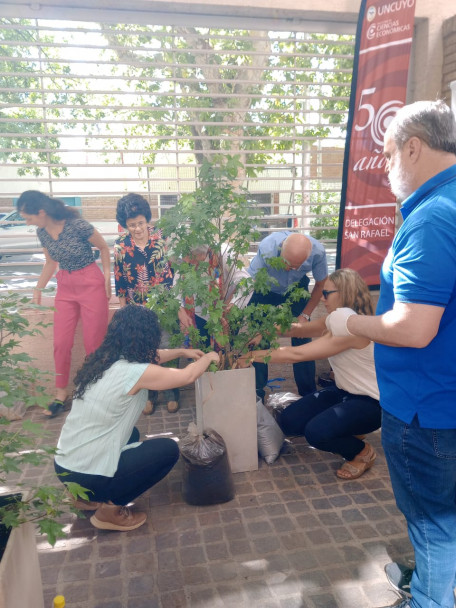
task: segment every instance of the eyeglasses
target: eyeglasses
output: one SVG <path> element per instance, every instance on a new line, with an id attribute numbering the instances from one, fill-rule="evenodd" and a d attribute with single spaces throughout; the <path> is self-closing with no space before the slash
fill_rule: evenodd
<path id="1" fill-rule="evenodd" d="M 136 223 L 127 222 L 126 226 L 129 231 L 134 230 L 138 228 L 140 229 L 146 226 L 147 224 L 148 223 L 144 221 L 140 221 Z"/>
<path id="2" fill-rule="evenodd" d="M 299 270 L 302 264 L 297 265 L 293 265 L 284 258 L 283 258 L 286 268 L 286 270 Z"/>
<path id="3" fill-rule="evenodd" d="M 330 294 L 340 291 L 338 290 L 322 290 L 322 295 L 325 300 L 327 299 Z"/>

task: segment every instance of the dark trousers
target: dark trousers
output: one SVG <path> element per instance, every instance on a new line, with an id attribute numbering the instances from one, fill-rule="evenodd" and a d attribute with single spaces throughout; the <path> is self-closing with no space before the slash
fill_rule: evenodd
<path id="1" fill-rule="evenodd" d="M 294 377 L 299 395 L 306 395 L 316 390 L 315 375 L 315 361 L 305 361 L 293 364 L 293 369 Z M 264 363 L 254 363 L 257 395 L 263 399 L 265 394 L 265 389 L 268 379 L 268 365 Z M 250 300 L 249 304 L 269 304 L 278 306 L 286 302 L 286 296 L 270 292 L 264 295 L 254 292 Z M 302 299 L 292 304 L 292 314 L 296 317 L 300 314 L 306 305 L 309 299 Z M 292 338 L 291 341 L 292 346 L 298 346 L 310 342 L 311 338 Z M 305 275 L 300 281 L 299 286 L 307 290 L 309 283 L 309 278 Z"/>
<path id="2" fill-rule="evenodd" d="M 121 453 L 117 469 L 113 477 L 87 474 L 69 471 L 54 463 L 55 470 L 61 482 L 74 482 L 89 490 L 89 500 L 103 502 L 111 501 L 118 505 L 126 505 L 157 483 L 169 473 L 176 463 L 179 457 L 179 449 L 177 444 L 174 440 L 167 438 L 156 438 L 145 441 L 139 446 L 125 450 Z M 129 443 L 139 440 L 139 433 L 135 427 Z"/>
<path id="3" fill-rule="evenodd" d="M 173 389 L 168 389 L 163 391 L 149 390 L 148 393 L 148 400 L 152 402 L 155 405 L 157 405 L 159 398 L 159 393 L 163 393 L 163 399 L 165 403 L 169 403 L 170 401 L 174 401 L 179 402 L 179 398 L 180 392 L 178 387 Z M 165 331 L 162 335 L 161 348 L 168 348 L 169 346 L 170 337 Z M 177 361 L 177 366 L 173 361 L 162 364 L 166 367 L 178 367 L 178 358 Z"/>
<path id="4" fill-rule="evenodd" d="M 363 441 L 354 436 L 361 435 L 377 430 L 381 425 L 381 409 L 378 401 L 368 396 L 355 395 L 333 386 L 312 393 L 292 403 L 283 410 L 280 419 L 280 425 L 286 435 L 303 435 L 310 445 L 321 450 L 339 454 L 347 460 L 351 461 L 361 452 L 365 445 Z"/>
<path id="5" fill-rule="evenodd" d="M 148 391 L 148 400 L 149 400 L 156 405 L 158 401 L 159 397 L 159 392 L 164 394 L 164 399 L 165 403 L 169 403 L 170 401 L 174 401 L 179 402 L 180 392 L 178 387 L 173 389 L 169 389 L 161 391 L 151 390 Z"/>

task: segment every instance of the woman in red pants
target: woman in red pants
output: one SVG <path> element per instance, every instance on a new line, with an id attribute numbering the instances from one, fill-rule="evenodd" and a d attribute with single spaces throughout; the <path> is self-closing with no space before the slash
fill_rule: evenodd
<path id="1" fill-rule="evenodd" d="M 45 263 L 33 293 L 33 303 L 41 304 L 41 293 L 57 269 L 57 291 L 55 299 L 54 328 L 54 357 L 56 377 L 55 385 L 56 389 L 54 401 L 48 405 L 48 415 L 54 417 L 64 409 L 64 403 L 68 396 L 68 388 L 72 349 L 77 323 L 80 317 L 82 321 L 84 347 L 87 355 L 96 350 L 103 340 L 108 324 L 108 303 L 111 295 L 110 258 L 108 246 L 98 231 L 89 223 L 80 217 L 78 211 L 67 206 L 60 200 L 52 198 L 38 191 L 29 190 L 22 194 L 17 203 L 17 208 L 28 225 L 36 225 L 38 237 L 43 247 L 45 258 Z M 92 246 L 99 248 L 103 272 L 99 268 L 95 262 Z"/>

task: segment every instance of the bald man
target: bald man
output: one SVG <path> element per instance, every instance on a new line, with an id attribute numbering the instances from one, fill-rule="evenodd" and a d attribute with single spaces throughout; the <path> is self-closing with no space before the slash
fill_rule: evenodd
<path id="1" fill-rule="evenodd" d="M 249 274 L 254 277 L 261 268 L 266 268 L 270 277 L 276 281 L 271 281 L 270 293 L 263 295 L 257 292 L 253 293 L 250 303 L 271 304 L 277 306 L 283 304 L 286 300 L 286 292 L 290 285 L 297 283 L 307 291 L 310 280 L 308 274 L 311 272 L 315 282 L 310 298 L 300 300 L 292 305 L 293 316 L 298 317 L 300 322 L 310 321 L 312 313 L 319 302 L 328 272 L 325 248 L 317 239 L 288 231 L 283 231 L 270 234 L 260 242 L 257 254 L 253 259 L 248 269 Z M 293 365 L 294 378 L 300 395 L 306 395 L 316 390 L 315 377 L 315 361 L 297 363 Z M 264 398 L 265 393 L 264 389 L 268 379 L 268 365 L 261 363 L 254 363 L 256 374 L 256 387 L 258 396 Z M 273 269 L 267 260 L 281 256 L 286 266 L 281 270 Z M 309 342 L 310 338 L 292 338 L 292 345 L 296 346 Z"/>

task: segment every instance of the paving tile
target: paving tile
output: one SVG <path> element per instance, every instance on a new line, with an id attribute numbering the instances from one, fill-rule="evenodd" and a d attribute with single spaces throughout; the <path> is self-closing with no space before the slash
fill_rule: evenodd
<path id="1" fill-rule="evenodd" d="M 95 564 L 95 576 L 98 578 L 119 576 L 121 572 L 121 563 L 117 560 L 111 560 L 109 561 L 100 561 Z"/>
<path id="2" fill-rule="evenodd" d="M 301 597 L 298 594 L 297 596 L 285 599 L 280 601 L 280 608 L 308 608 L 309 604 Z"/>
<path id="3" fill-rule="evenodd" d="M 181 570 L 174 571 L 170 570 L 160 570 L 157 574 L 157 585 L 161 594 L 168 593 L 172 591 L 181 590 L 183 587 L 183 574 Z M 144 576 L 138 581 L 136 581 L 135 587 L 139 584 L 142 590 L 143 587 L 149 590 L 154 590 L 154 578 Z"/>
<path id="4" fill-rule="evenodd" d="M 198 521 L 200 526 L 210 526 L 219 524 L 221 521 L 221 516 L 219 512 L 213 511 L 215 512 L 205 512 L 198 515 Z"/>
<path id="5" fill-rule="evenodd" d="M 81 584 L 77 584 L 69 583 L 71 584 L 66 584 L 60 587 L 60 591 L 55 591 L 54 596 L 58 594 L 64 594 L 68 606 L 78 603 L 82 606 L 86 606 L 89 599 L 89 592 L 90 590 L 87 583 Z M 104 596 L 107 597 L 111 597 L 111 593 Z"/>
<path id="6" fill-rule="evenodd" d="M 280 546 L 280 541 L 278 537 L 274 535 L 270 535 L 265 537 L 255 538 L 251 540 L 252 545 L 255 551 L 262 555 L 279 550 Z"/>
<path id="7" fill-rule="evenodd" d="M 291 518 L 287 517 L 276 517 L 271 519 L 271 524 L 276 532 L 286 532 L 291 531 L 297 528 L 297 524 Z"/>
<path id="8" fill-rule="evenodd" d="M 346 507 L 352 504 L 353 500 L 353 496 L 351 493 L 350 495 L 342 494 L 342 495 L 330 497 L 329 500 L 331 507 L 338 507 L 336 508 Z"/>
<path id="9" fill-rule="evenodd" d="M 280 536 L 281 545 L 288 551 L 305 547 L 310 547 L 310 543 L 308 539 L 304 533 L 300 532 L 297 532 L 292 534 L 284 534 Z"/>
<path id="10" fill-rule="evenodd" d="M 225 605 L 215 589 L 210 587 L 205 587 L 197 589 L 190 591 L 189 596 L 190 603 L 188 604 L 193 608 L 199 608 L 202 606 L 211 606 L 211 608 L 223 608 Z"/>
<path id="11" fill-rule="evenodd" d="M 324 594 L 320 595 L 311 596 L 311 600 L 315 608 L 338 608 L 338 604 L 335 598 L 332 594 Z"/>
<path id="12" fill-rule="evenodd" d="M 229 540 L 235 539 L 246 538 L 246 531 L 243 525 L 239 524 L 231 524 L 223 527 L 224 533 Z"/>
<path id="13" fill-rule="evenodd" d="M 354 538 L 348 528 L 342 526 L 330 527 L 328 531 L 334 541 L 338 543 L 344 543 Z"/>
<path id="14" fill-rule="evenodd" d="M 245 554 L 250 554 L 252 550 L 250 541 L 246 539 L 234 539 L 228 542 L 229 550 L 231 555 L 238 556 L 247 555 Z"/>
<path id="15" fill-rule="evenodd" d="M 307 535 L 312 545 L 329 544 L 332 540 L 329 534 L 323 527 L 319 529 L 307 531 Z"/>
<path id="16" fill-rule="evenodd" d="M 96 584 L 94 584 L 91 590 L 92 594 L 95 599 L 101 599 L 112 598 L 117 599 L 122 594 L 123 588 L 123 580 L 119 577 L 114 578 L 104 578 L 96 579 Z M 71 606 L 71 602 L 67 600 L 67 593 L 65 588 L 65 597 L 69 606 Z"/>
<path id="17" fill-rule="evenodd" d="M 206 558 L 205 553 L 203 547 L 185 547 L 180 550 L 180 557 L 181 561 L 184 566 L 192 565 L 200 563 L 206 563 Z"/>
<path id="18" fill-rule="evenodd" d="M 237 608 L 247 605 L 247 598 L 244 590 L 240 587 L 229 585 L 219 584 L 216 588 L 219 596 L 223 599 L 223 607 Z"/>
<path id="19" fill-rule="evenodd" d="M 280 504 L 276 504 L 266 505 L 263 509 L 266 514 L 271 517 L 277 516 L 280 515 L 285 515 L 287 514 L 287 510 L 285 505 L 284 504 Z"/>
<path id="20" fill-rule="evenodd" d="M 318 561 L 316 556 L 314 552 L 310 550 L 303 550 L 288 554 L 288 559 L 294 571 L 299 572 L 307 571 L 318 566 Z"/>
<path id="21" fill-rule="evenodd" d="M 52 566 L 45 566 L 41 565 L 41 575 L 43 584 L 46 588 L 46 586 L 56 585 L 59 575 L 59 568 Z"/>
<path id="22" fill-rule="evenodd" d="M 361 539 L 374 538 L 380 535 L 378 532 L 373 526 L 367 524 L 365 525 L 357 525 L 351 526 L 351 530 L 353 535 L 357 538 Z"/>
<path id="23" fill-rule="evenodd" d="M 161 595 L 160 600 L 162 606 L 166 606 L 166 608 L 184 608 L 188 605 L 186 596 L 183 590 L 167 593 Z"/>
<path id="24" fill-rule="evenodd" d="M 156 557 L 152 554 L 145 555 L 141 554 L 135 554 L 128 557 L 125 561 L 124 572 L 121 573 L 124 574 L 129 578 L 133 574 L 139 574 L 148 572 L 152 572 L 156 571 Z"/>
<path id="25" fill-rule="evenodd" d="M 236 509 L 228 509 L 230 510 L 222 511 L 220 515 L 222 523 L 226 523 L 239 522 L 241 519 L 241 514 L 240 510 Z"/>
<path id="26" fill-rule="evenodd" d="M 229 555 L 229 551 L 227 543 L 214 543 L 206 545 L 206 550 L 207 558 L 211 561 L 228 559 Z"/>
<path id="27" fill-rule="evenodd" d="M 126 604 L 122 603 L 122 608 L 161 608 L 162 604 L 159 597 L 156 595 L 151 596 L 147 596 L 140 598 L 136 598 L 128 599 Z M 110 608 L 108 603 L 105 608 Z"/>
<path id="28" fill-rule="evenodd" d="M 359 509 L 344 509 L 341 513 L 343 520 L 346 524 L 363 521 L 366 521 L 366 518 Z"/>
<path id="29" fill-rule="evenodd" d="M 318 517 L 315 515 L 299 515 L 295 517 L 300 529 L 305 530 L 309 530 L 314 528 L 321 529 L 321 524 Z"/>
<path id="30" fill-rule="evenodd" d="M 236 579 L 238 571 L 238 567 L 236 563 L 232 561 L 227 561 L 223 563 L 217 563 L 209 564 L 208 568 L 211 575 L 213 581 L 216 582 L 231 580 Z"/>
<path id="31" fill-rule="evenodd" d="M 183 580 L 185 585 L 198 585 L 207 584 L 211 582 L 210 572 L 206 566 L 191 566 L 183 569 Z"/>
<path id="32" fill-rule="evenodd" d="M 91 568 L 91 564 L 80 564 L 76 563 L 63 567 L 63 580 L 67 582 L 81 581 L 86 580 L 89 578 Z"/>

